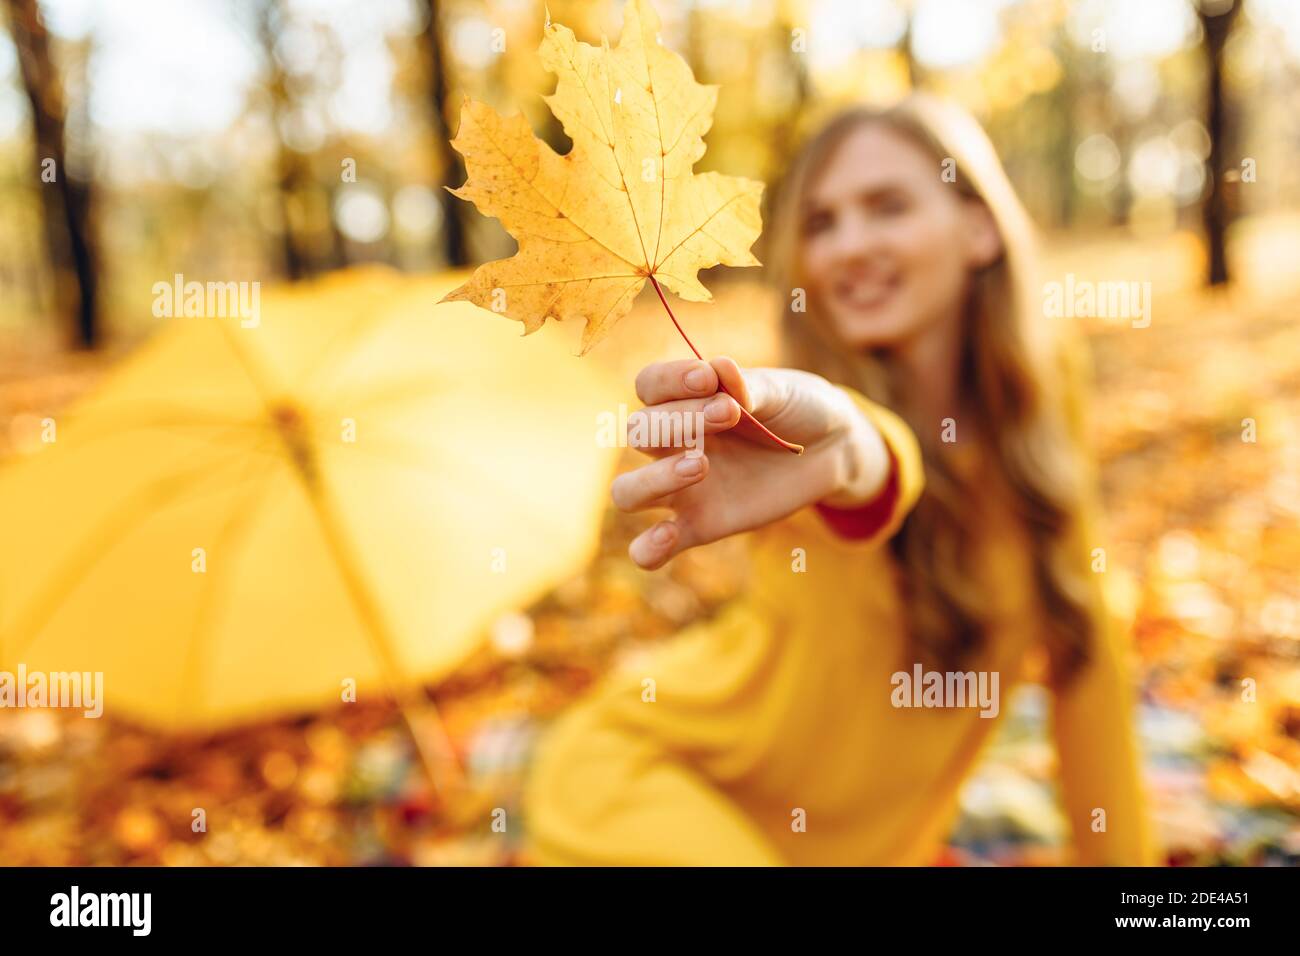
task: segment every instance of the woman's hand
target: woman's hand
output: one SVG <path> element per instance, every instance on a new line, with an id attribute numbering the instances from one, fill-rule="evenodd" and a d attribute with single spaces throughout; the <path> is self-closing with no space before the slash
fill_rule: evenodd
<path id="1" fill-rule="evenodd" d="M 615 478 L 611 491 L 615 505 L 625 513 L 667 507 L 676 514 L 641 533 L 629 546 L 630 557 L 641 567 L 654 570 L 683 550 L 766 525 L 818 501 L 845 508 L 868 502 L 888 478 L 889 458 L 882 437 L 849 396 L 819 376 L 792 369 L 754 369 L 743 373 L 731 358 L 718 358 L 710 362 L 687 360 L 650 364 L 637 377 L 635 390 L 647 407 L 628 417 L 628 441 L 656 460 Z M 680 416 L 703 412 L 704 436 L 692 449 L 648 445 L 657 436 L 662 442 L 683 434 Z M 775 447 L 741 418 L 738 402 L 773 432 L 806 447 L 801 457 Z M 642 415 L 660 416 L 657 422 L 636 420 Z M 720 382 L 730 394 L 719 391 Z"/>

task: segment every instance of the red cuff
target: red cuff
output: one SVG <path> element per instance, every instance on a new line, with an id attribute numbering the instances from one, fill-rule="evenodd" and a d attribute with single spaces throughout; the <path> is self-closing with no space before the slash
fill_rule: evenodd
<path id="1" fill-rule="evenodd" d="M 894 455 L 891 449 L 889 453 L 890 463 L 889 477 L 883 489 L 870 501 L 859 507 L 851 509 L 839 509 L 820 503 L 813 505 L 833 531 L 843 538 L 851 540 L 862 540 L 872 537 L 884 527 L 893 514 L 899 498 L 899 469 Z"/>

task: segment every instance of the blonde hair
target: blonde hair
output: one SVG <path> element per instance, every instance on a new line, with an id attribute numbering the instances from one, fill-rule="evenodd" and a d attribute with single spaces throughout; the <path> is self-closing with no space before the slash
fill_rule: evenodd
<path id="1" fill-rule="evenodd" d="M 807 192 L 840 144 L 863 125 L 881 125 L 925 149 L 963 197 L 986 205 L 1001 236 L 1002 256 L 973 275 L 965 319 L 960 387 L 978 421 L 962 425 L 984 451 L 983 457 L 1011 492 L 1032 544 L 1036 590 L 1048 631 L 1046 641 L 1054 679 L 1066 681 L 1087 659 L 1098 624 L 1093 617 L 1085 555 L 1076 536 L 1089 480 L 1085 456 L 1067 418 L 1059 365 L 1060 347 L 1038 304 L 1034 230 L 986 134 L 975 119 L 955 104 L 917 94 L 884 111 L 856 108 L 838 114 L 803 146 L 780 190 L 768 255 L 779 290 L 801 288 L 799 249 Z M 975 583 L 973 551 L 980 490 L 953 468 L 938 437 L 922 433 L 927 488 L 891 546 L 902 572 L 911 646 L 917 659 L 928 658 L 946 669 L 956 669 L 986 643 L 985 597 Z M 787 364 L 813 371 L 906 413 L 907 389 L 883 354 L 863 354 L 844 345 L 817 309 L 795 312 L 793 297 L 784 294 L 783 342 Z"/>

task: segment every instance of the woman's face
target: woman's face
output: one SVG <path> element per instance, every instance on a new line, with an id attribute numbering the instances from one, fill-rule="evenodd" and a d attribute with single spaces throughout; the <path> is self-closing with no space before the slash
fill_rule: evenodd
<path id="1" fill-rule="evenodd" d="M 994 223 L 983 204 L 963 197 L 954 183 L 943 181 L 941 165 L 925 150 L 906 137 L 879 123 L 860 126 L 840 143 L 810 187 L 802 225 L 801 268 L 812 308 L 819 309 L 848 346 L 861 349 L 899 347 L 939 322 L 959 322 L 972 270 L 994 261 L 1002 248 Z"/>

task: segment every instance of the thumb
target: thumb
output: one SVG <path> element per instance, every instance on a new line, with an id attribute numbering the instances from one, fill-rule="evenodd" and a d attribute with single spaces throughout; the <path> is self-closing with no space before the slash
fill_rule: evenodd
<path id="1" fill-rule="evenodd" d="M 752 398 L 746 380 L 740 369 L 739 365 L 729 357 L 724 356 L 713 359 L 709 363 L 719 378 L 720 390 L 724 390 L 729 394 L 746 410 L 751 410 Z"/>
<path id="2" fill-rule="evenodd" d="M 713 359 L 710 363 L 718 376 L 721 386 L 747 411 L 760 421 L 764 421 L 777 415 L 786 405 L 790 397 L 787 383 L 779 380 L 766 369 L 753 370 L 747 375 L 741 372 L 739 365 L 732 359 L 724 356 Z"/>

